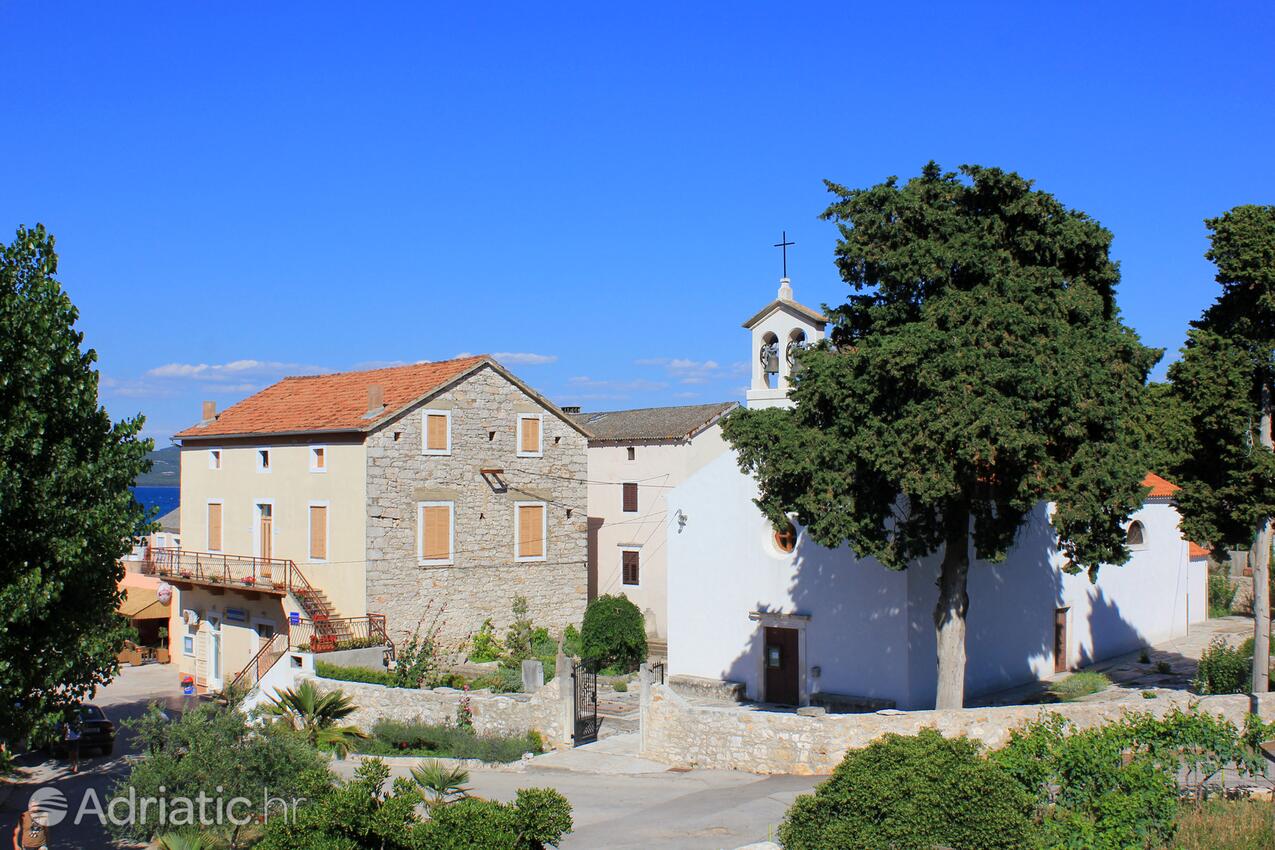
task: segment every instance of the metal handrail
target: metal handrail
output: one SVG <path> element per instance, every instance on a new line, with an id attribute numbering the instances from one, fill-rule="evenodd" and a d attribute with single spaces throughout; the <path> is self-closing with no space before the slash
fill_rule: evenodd
<path id="1" fill-rule="evenodd" d="M 252 686 L 261 680 L 262 675 L 286 653 L 291 644 L 288 632 L 274 634 L 261 647 L 249 662 L 234 678 L 231 682 L 228 690 L 233 691 L 240 686 L 242 680 L 247 676 L 249 672 L 253 670 Z M 262 670 L 262 660 L 269 655 L 273 655 L 269 663 Z M 283 641 L 282 648 L 275 649 L 276 643 L 281 637 Z"/>

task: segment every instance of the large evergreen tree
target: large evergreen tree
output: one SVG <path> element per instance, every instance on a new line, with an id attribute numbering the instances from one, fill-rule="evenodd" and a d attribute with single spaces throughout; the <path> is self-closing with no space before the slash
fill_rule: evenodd
<path id="1" fill-rule="evenodd" d="M 1250 548 L 1254 587 L 1255 641 L 1253 687 L 1256 693 L 1269 688 L 1269 571 L 1275 511 L 1275 454 L 1272 450 L 1272 422 L 1275 364 L 1275 206 L 1244 205 L 1205 222 L 1211 233 L 1211 246 L 1206 255 L 1217 267 L 1216 279 L 1223 290 L 1214 303 L 1192 327 L 1181 359 L 1168 370 L 1175 391 L 1191 418 L 1193 446 L 1178 475 L 1182 489 L 1178 497 L 1185 533 L 1219 551 L 1228 547 Z"/>
<path id="2" fill-rule="evenodd" d="M 894 179 L 861 191 L 828 184 L 838 198 L 823 215 L 841 227 L 836 257 L 842 277 L 856 292 L 833 311 L 830 341 L 802 354 L 792 409 L 738 411 L 724 425 L 742 467 L 760 481 L 759 507 L 777 524 L 793 511 L 816 543 L 831 547 L 845 544 L 895 570 L 943 549 L 935 621 L 938 652 L 938 707 L 960 707 L 964 699 L 965 625 L 970 554 L 992 562 L 1003 560 L 1028 512 L 1045 499 L 1056 503 L 1053 519 L 1070 570 L 1126 561 L 1123 524 L 1142 501 L 1143 466 L 1135 427 L 1148 371 L 1157 358 L 1120 319 L 1114 298 L 1119 269 L 1109 257 L 1111 234 L 1083 213 L 1072 211 L 1016 174 L 971 165 L 947 174 L 933 163 L 902 186 Z"/>
<path id="3" fill-rule="evenodd" d="M 143 510 L 132 497 L 128 486 L 146 467 L 151 441 L 139 439 L 142 417 L 113 424 L 97 400 L 96 352 L 82 349 L 83 335 L 75 329 L 78 313 L 56 279 L 57 263 L 53 239 L 39 226 L 19 229 L 10 245 L 0 244 L 0 695 L 0 742 L 26 735 L 43 721 L 51 723 L 110 677 L 117 667 L 115 657 L 128 633 L 128 622 L 117 613 L 120 558 L 130 549 L 132 537 L 144 528 Z"/>

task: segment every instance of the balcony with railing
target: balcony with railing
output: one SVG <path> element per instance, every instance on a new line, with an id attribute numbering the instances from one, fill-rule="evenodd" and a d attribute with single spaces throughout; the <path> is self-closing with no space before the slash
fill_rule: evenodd
<path id="1" fill-rule="evenodd" d="M 164 578 L 175 585 L 190 584 L 224 589 L 228 587 L 284 596 L 298 584 L 298 572 L 292 560 L 157 547 L 148 549 L 142 564 L 142 573 Z"/>

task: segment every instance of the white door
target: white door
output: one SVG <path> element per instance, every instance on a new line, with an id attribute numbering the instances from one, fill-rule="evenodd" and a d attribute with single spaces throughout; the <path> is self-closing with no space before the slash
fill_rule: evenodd
<path id="1" fill-rule="evenodd" d="M 219 615 L 209 615 L 206 621 L 209 628 L 208 644 L 209 649 L 208 668 L 208 685 L 210 690 L 218 690 L 223 687 L 223 681 L 221 635 L 221 620 Z"/>

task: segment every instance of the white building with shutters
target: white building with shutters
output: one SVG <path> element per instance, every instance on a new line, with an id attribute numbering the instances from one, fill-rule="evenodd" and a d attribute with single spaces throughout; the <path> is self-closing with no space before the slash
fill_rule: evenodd
<path id="1" fill-rule="evenodd" d="M 906 709 L 933 708 L 937 662 L 932 614 L 937 596 L 938 557 L 927 558 L 897 573 L 870 558 L 859 558 L 847 547 L 827 549 L 806 538 L 800 527 L 775 530 L 755 506 L 756 482 L 741 471 L 728 448 L 675 485 L 667 494 L 668 672 L 673 676 L 740 684 L 749 699 L 784 704 L 818 704 L 854 710 L 894 706 Z M 1206 561 L 1195 557 L 1179 530 L 1171 483 L 1149 474 L 1149 497 L 1129 526 L 1131 561 L 1101 568 L 1097 582 L 1066 574 L 1045 503 L 1030 516 L 1007 560 L 1001 564 L 970 564 L 966 691 L 970 699 L 1179 636 L 1206 617 Z M 794 300 L 790 281 L 783 280 L 777 297 L 748 321 L 753 382 L 747 394 L 749 407 L 786 406 L 794 348 L 824 336 L 826 318 Z"/>

